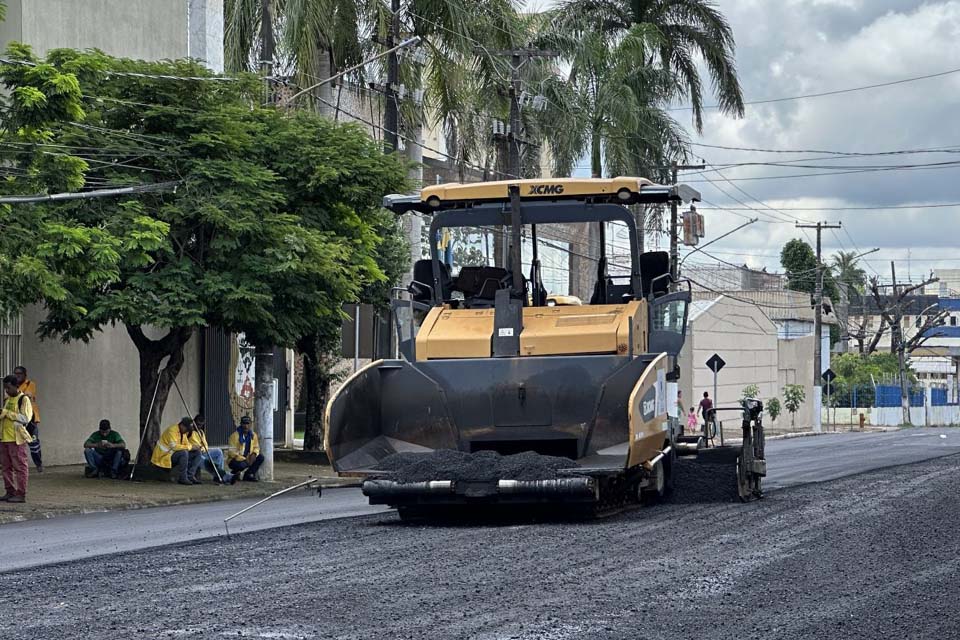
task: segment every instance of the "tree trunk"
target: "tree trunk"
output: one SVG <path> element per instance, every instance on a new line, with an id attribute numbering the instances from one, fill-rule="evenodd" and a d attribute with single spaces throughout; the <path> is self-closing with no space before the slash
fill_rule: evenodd
<path id="1" fill-rule="evenodd" d="M 602 178 L 602 146 L 600 133 L 596 130 L 592 132 L 591 141 L 591 176 L 594 178 Z"/>
<path id="2" fill-rule="evenodd" d="M 334 115 L 333 97 L 332 93 L 334 84 L 329 82 L 322 85 L 316 89 L 314 94 L 317 99 L 317 109 L 320 114 L 330 117 Z M 331 64 L 330 51 L 321 48 L 317 53 L 317 57 L 316 64 L 318 72 L 318 76 L 317 80 L 323 80 L 331 77 Z M 311 79 L 307 84 L 313 84 L 316 80 Z"/>
<path id="3" fill-rule="evenodd" d="M 304 377 L 306 404 L 305 428 L 303 446 L 304 451 L 319 451 L 323 449 L 324 440 L 323 415 L 325 402 L 328 396 L 330 387 L 329 378 L 321 371 L 321 367 L 315 359 L 305 354 L 304 363 Z"/>
<path id="4" fill-rule="evenodd" d="M 259 473 L 261 479 L 269 481 L 273 480 L 273 476 L 274 388 L 274 357 L 275 347 L 271 345 L 264 345 L 259 340 L 255 344 L 255 359 L 256 379 L 255 386 L 254 419 L 260 443 L 260 453 L 265 457 Z"/>
<path id="5" fill-rule="evenodd" d="M 140 326 L 126 325 L 127 331 L 138 350 L 140 389 L 139 414 L 140 419 L 139 430 L 141 443 L 137 455 L 137 464 L 149 464 L 155 446 L 160 434 L 161 420 L 170 391 L 176 378 L 184 363 L 184 347 L 194 331 L 189 328 L 179 328 L 170 330 L 165 337 L 155 340 L 148 339 Z"/>
<path id="6" fill-rule="evenodd" d="M 331 335 L 324 339 L 319 333 L 302 340 L 298 344 L 298 350 L 304 357 L 304 384 L 306 411 L 303 449 L 309 451 L 322 451 L 324 446 L 324 413 L 330 394 L 331 387 L 336 377 L 334 369 L 339 360 L 339 331 L 336 336 Z"/>

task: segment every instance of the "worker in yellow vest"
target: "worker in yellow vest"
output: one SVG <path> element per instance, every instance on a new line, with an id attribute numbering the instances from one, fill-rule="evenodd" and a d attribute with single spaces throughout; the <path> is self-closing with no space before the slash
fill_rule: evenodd
<path id="1" fill-rule="evenodd" d="M 26 368 L 21 365 L 14 368 L 13 374 L 16 378 L 19 390 L 29 398 L 33 411 L 33 416 L 32 421 L 28 423 L 26 427 L 33 439 L 29 444 L 30 455 L 36 467 L 38 473 L 42 473 L 44 469 L 42 462 L 41 447 L 39 432 L 40 418 L 37 397 L 37 386 L 35 381 L 28 378 Z"/>
<path id="2" fill-rule="evenodd" d="M 3 392 L 4 399 L 0 416 L 0 462 L 5 492 L 0 501 L 19 503 L 25 502 L 28 477 L 28 442 L 33 439 L 27 432 L 25 426 L 32 417 L 32 408 L 29 398 L 20 391 L 15 376 L 9 375 L 3 378 Z"/>
<path id="3" fill-rule="evenodd" d="M 227 457 L 230 470 L 236 475 L 243 474 L 243 481 L 258 482 L 257 473 L 264 460 L 264 456 L 260 452 L 258 436 L 252 428 L 252 422 L 249 416 L 243 416 L 236 431 L 230 435 L 228 442 L 229 446 Z"/>
<path id="4" fill-rule="evenodd" d="M 170 470 L 170 481 L 184 485 L 203 484 L 196 475 L 203 461 L 202 454 L 202 446 L 194 431 L 193 420 L 189 417 L 183 417 L 179 423 L 167 428 L 162 434 L 153 451 L 151 459 L 152 464 L 162 469 Z"/>

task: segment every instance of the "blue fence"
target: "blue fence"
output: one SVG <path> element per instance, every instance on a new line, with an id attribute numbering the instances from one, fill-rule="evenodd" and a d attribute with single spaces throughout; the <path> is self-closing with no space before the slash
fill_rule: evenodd
<path id="1" fill-rule="evenodd" d="M 899 386 L 891 385 L 878 385 L 876 388 L 876 395 L 875 406 L 880 407 L 899 407 L 901 403 L 901 394 Z M 945 406 L 949 404 L 948 393 L 947 388 L 931 388 L 931 406 Z M 922 388 L 916 388 L 911 390 L 910 395 L 910 406 L 920 406 L 924 404 L 924 392 Z"/>
<path id="2" fill-rule="evenodd" d="M 854 407 L 859 408 L 882 407 L 899 407 L 901 403 L 899 385 L 891 384 L 881 384 L 876 386 L 866 385 L 849 387 L 838 385 L 828 390 L 825 385 L 823 391 L 825 404 L 834 407 Z M 945 406 L 952 404 L 947 388 L 935 387 L 931 389 L 931 406 Z M 925 405 L 924 396 L 924 389 L 919 386 L 910 389 L 910 406 L 921 406 Z"/>

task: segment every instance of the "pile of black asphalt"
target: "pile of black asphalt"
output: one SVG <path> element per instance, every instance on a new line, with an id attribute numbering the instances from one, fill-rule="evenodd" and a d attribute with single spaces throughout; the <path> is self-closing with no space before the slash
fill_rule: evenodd
<path id="1" fill-rule="evenodd" d="M 407 452 L 390 455 L 380 462 L 377 469 L 387 472 L 384 477 L 402 483 L 409 483 L 439 480 L 448 480 L 474 482 L 487 482 L 501 479 L 529 481 L 554 479 L 558 477 L 558 470 L 577 467 L 576 463 L 567 458 L 544 455 L 528 452 L 509 455 L 502 455 L 494 451 L 480 451 L 472 453 L 443 449 L 422 453 Z"/>
<path id="2" fill-rule="evenodd" d="M 693 459 L 680 458 L 673 465 L 673 489 L 664 500 L 674 504 L 716 503 L 733 502 L 739 501 L 737 486 L 737 472 L 735 464 L 704 463 Z"/>
<path id="3" fill-rule="evenodd" d="M 645 639 L 714 640 L 874 640 L 878 638 L 954 639 L 960 626 L 960 490 L 960 457 L 954 456 L 769 492 L 763 500 L 746 504 L 722 501 L 657 505 L 587 522 L 440 526 L 401 522 L 395 513 L 312 523 L 0 574 L 0 604 L 9 617 L 0 630 L 3 639 L 223 638 L 481 640 Z M 30 540 L 5 539 L 5 544 L 33 544 Z"/>

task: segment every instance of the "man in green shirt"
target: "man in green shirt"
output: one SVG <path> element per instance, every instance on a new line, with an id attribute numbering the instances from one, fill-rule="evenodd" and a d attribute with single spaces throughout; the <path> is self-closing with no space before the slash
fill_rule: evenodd
<path id="1" fill-rule="evenodd" d="M 84 475 L 89 478 L 105 475 L 108 471 L 111 479 L 116 479 L 124 458 L 123 451 L 127 448 L 121 434 L 112 430 L 109 420 L 104 419 L 99 422 L 99 429 L 91 434 L 84 444 L 84 453 L 87 464 Z"/>

